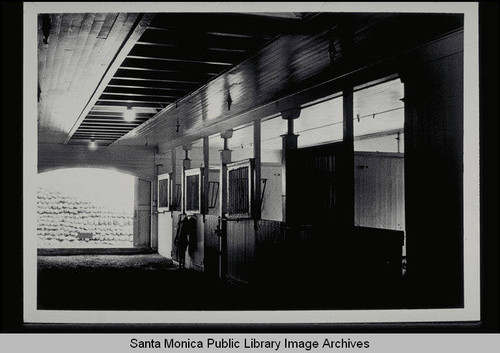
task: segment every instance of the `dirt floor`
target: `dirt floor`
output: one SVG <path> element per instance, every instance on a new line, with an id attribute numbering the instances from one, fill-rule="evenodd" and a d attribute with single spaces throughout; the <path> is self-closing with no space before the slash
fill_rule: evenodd
<path id="1" fill-rule="evenodd" d="M 286 277 L 272 276 L 268 282 L 254 286 L 232 285 L 217 278 L 210 278 L 204 273 L 191 270 L 179 269 L 169 260 L 157 254 L 87 255 L 80 254 L 63 256 L 38 256 L 38 284 L 37 293 L 38 309 L 49 310 L 280 310 L 382 308 L 399 307 L 398 300 L 401 296 L 397 291 L 384 289 L 384 286 L 377 286 L 360 283 L 353 289 L 346 281 L 320 273 L 308 272 L 298 277 L 300 265 Z"/>
<path id="2" fill-rule="evenodd" d="M 201 308 L 219 308 L 225 305 L 222 297 L 209 301 L 208 306 L 205 301 L 197 300 L 201 293 L 206 293 L 207 298 L 212 297 L 210 293 L 216 293 L 220 295 L 227 292 L 225 284 L 215 279 L 209 279 L 200 273 L 188 270 L 179 270 L 171 261 L 157 254 L 141 254 L 137 255 L 81 255 L 59 256 L 38 256 L 38 309 L 87 310 L 197 310 Z"/>

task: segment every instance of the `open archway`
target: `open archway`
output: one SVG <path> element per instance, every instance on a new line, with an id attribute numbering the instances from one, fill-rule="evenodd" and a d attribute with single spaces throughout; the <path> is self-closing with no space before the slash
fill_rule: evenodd
<path id="1" fill-rule="evenodd" d="M 134 206 L 136 178 L 130 175 L 111 170 L 92 168 L 65 168 L 38 174 L 37 179 L 38 192 L 37 205 L 37 248 L 51 249 L 56 248 L 126 248 L 134 246 Z"/>

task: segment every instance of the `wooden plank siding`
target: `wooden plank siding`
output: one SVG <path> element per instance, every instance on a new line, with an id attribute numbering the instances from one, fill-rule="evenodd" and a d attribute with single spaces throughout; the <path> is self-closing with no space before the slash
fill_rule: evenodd
<path id="1" fill-rule="evenodd" d="M 113 60 L 115 54 L 133 28 L 138 14 L 114 13 L 105 14 L 83 13 L 50 14 L 52 28 L 48 40 L 48 44 L 44 44 L 41 28 L 42 16 L 39 17 L 38 52 L 38 74 L 39 86 L 41 91 L 39 109 L 39 141 L 47 143 L 59 143 L 63 141 L 91 96 L 102 77 Z"/>
<path id="2" fill-rule="evenodd" d="M 227 251 L 227 277 L 230 281 L 243 282 L 254 282 L 260 280 L 268 271 L 268 275 L 276 272 L 274 267 L 279 256 L 278 252 L 283 240 L 283 226 L 282 222 L 263 220 L 255 221 L 247 218 L 247 220 L 232 221 L 228 221 Z"/>
<path id="3" fill-rule="evenodd" d="M 404 182 L 404 157 L 402 154 L 384 153 L 367 153 L 355 152 L 355 225 L 357 226 L 396 230 L 405 230 Z"/>
<path id="4" fill-rule="evenodd" d="M 204 270 L 209 276 L 213 277 L 217 277 L 219 273 L 219 236 L 215 233 L 219 223 L 219 217 L 214 215 L 205 215 L 204 234 Z"/>
<path id="5" fill-rule="evenodd" d="M 254 221 L 249 219 L 248 220 L 232 221 L 227 221 L 227 279 L 231 281 L 242 282 L 249 282 L 252 277 L 255 252 L 255 236 Z"/>

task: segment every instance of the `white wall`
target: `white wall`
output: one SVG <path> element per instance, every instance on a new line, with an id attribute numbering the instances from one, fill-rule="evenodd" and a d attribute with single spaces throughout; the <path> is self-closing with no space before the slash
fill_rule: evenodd
<path id="1" fill-rule="evenodd" d="M 281 165 L 276 164 L 272 165 L 268 164 L 263 164 L 261 168 L 261 176 L 263 179 L 267 179 L 266 187 L 263 200 L 261 218 L 267 220 L 282 221 L 282 175 L 281 177 L 282 169 Z"/>

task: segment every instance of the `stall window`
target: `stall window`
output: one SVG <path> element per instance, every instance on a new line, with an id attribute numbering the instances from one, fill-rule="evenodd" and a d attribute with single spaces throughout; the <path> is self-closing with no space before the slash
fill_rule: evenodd
<path id="1" fill-rule="evenodd" d="M 251 217 L 252 213 L 251 210 L 253 198 L 253 174 L 254 170 L 253 165 L 253 159 L 235 163 L 228 165 L 227 177 L 228 183 L 228 217 L 242 217 L 244 218 Z"/>
<path id="2" fill-rule="evenodd" d="M 171 206 L 170 197 L 170 174 L 162 174 L 158 176 L 158 192 L 157 203 L 159 212 L 169 211 Z"/>
<path id="3" fill-rule="evenodd" d="M 201 197 L 201 169 L 194 169 L 185 171 L 185 209 L 186 213 L 200 213 Z"/>

